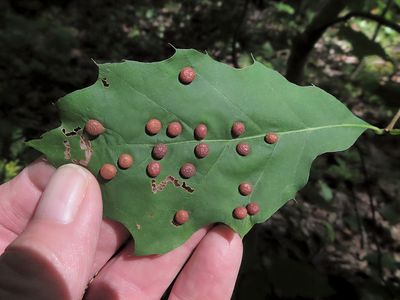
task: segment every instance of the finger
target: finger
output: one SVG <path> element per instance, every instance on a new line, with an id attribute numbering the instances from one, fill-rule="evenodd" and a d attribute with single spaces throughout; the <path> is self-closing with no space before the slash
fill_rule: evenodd
<path id="1" fill-rule="evenodd" d="M 5 251 L 0 260 L 0 299 L 81 299 L 91 274 L 94 255 L 98 240 L 102 214 L 101 194 L 96 179 L 87 170 L 75 165 L 65 165 L 56 171 L 45 190 L 32 219 L 25 230 Z"/>
<path id="2" fill-rule="evenodd" d="M 43 191 L 55 170 L 56 169 L 45 161 L 42 157 L 27 167 L 16 177 L 12 180 L 0 186 L 0 255 L 4 250 L 25 228 L 32 216 Z M 126 241 L 129 236 L 128 232 L 123 225 L 117 222 L 106 220 L 101 225 L 100 237 L 93 267 L 92 274 L 96 274 L 113 255 L 118 248 Z"/>
<path id="3" fill-rule="evenodd" d="M 133 255 L 133 243 L 131 243 L 115 258 L 103 269 L 91 284 L 88 291 L 87 299 L 103 300 L 128 299 L 146 300 L 159 299 L 176 276 L 196 246 L 207 232 L 207 228 L 202 228 L 192 235 L 192 237 L 181 246 L 163 255 L 154 255 L 137 257 Z"/>
<path id="4" fill-rule="evenodd" d="M 170 300 L 193 299 L 210 299 L 219 300 L 230 299 L 232 294 L 241 261 L 242 253 L 242 243 L 241 238 L 228 227 L 224 225 L 219 225 L 210 231 L 199 244 L 192 256 L 178 277 L 173 287 L 169 298 Z"/>
<path id="5" fill-rule="evenodd" d="M 44 189 L 55 170 L 55 169 L 42 159 L 36 161 L 26 168 L 16 177 L 10 181 L 0 186 L 0 254 L 4 252 L 5 247 L 23 231 L 31 218 Z"/>
<path id="6" fill-rule="evenodd" d="M 128 231 L 123 225 L 118 222 L 107 219 L 104 219 L 102 223 L 97 247 L 93 266 L 91 274 L 92 273 L 94 277 L 103 267 L 110 259 L 121 246 L 123 244 L 127 241 L 130 235 Z"/>

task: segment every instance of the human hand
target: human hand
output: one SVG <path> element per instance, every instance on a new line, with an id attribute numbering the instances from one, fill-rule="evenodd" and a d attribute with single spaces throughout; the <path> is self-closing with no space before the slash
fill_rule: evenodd
<path id="1" fill-rule="evenodd" d="M 240 237 L 225 225 L 219 225 L 213 228 L 204 228 L 194 233 L 188 241 L 178 248 L 166 254 L 137 257 L 133 255 L 133 241 L 126 243 L 129 235 L 125 228 L 117 222 L 102 219 L 102 207 L 101 194 L 97 181 L 89 171 L 76 165 L 66 165 L 56 170 L 44 161 L 37 161 L 23 170 L 16 178 L 0 186 L 0 269 L 0 299 L 41 299 L 61 300 L 66 299 L 126 299 L 159 299 L 182 268 L 172 288 L 169 299 L 206 299 L 215 300 L 230 299 L 240 264 L 242 252 L 242 243 Z"/>

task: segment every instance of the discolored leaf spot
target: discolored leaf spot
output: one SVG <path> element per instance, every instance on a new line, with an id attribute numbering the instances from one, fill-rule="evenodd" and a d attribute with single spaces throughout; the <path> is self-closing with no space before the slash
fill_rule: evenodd
<path id="1" fill-rule="evenodd" d="M 69 141 L 65 140 L 64 139 L 63 143 L 65 147 L 64 154 L 65 161 L 66 160 L 70 160 L 71 158 L 71 147 Z"/>
<path id="2" fill-rule="evenodd" d="M 100 172 L 99 172 L 101 177 L 105 180 L 109 180 L 113 179 L 116 175 L 117 174 L 117 170 L 115 166 L 111 164 L 107 163 L 101 167 Z"/>
<path id="3" fill-rule="evenodd" d="M 174 121 L 169 124 L 167 128 L 167 135 L 172 138 L 176 137 L 180 135 L 182 131 L 182 127 L 180 123 L 176 121 Z"/>
<path id="4" fill-rule="evenodd" d="M 151 177 L 155 178 L 156 177 L 160 174 L 161 170 L 161 166 L 159 162 L 153 161 L 147 165 L 147 174 Z"/>
<path id="5" fill-rule="evenodd" d="M 146 125 L 146 133 L 150 135 L 155 135 L 160 132 L 160 131 L 162 127 L 162 123 L 157 119 L 153 118 L 148 121 Z"/>
<path id="6" fill-rule="evenodd" d="M 236 149 L 237 153 L 241 155 L 242 156 L 246 156 L 250 154 L 251 153 L 251 149 L 249 144 L 244 142 L 240 143 L 236 146 Z"/>
<path id="7" fill-rule="evenodd" d="M 196 173 L 196 168 L 193 164 L 189 163 L 185 163 L 180 169 L 180 174 L 183 178 L 187 179 L 193 177 Z"/>
<path id="8" fill-rule="evenodd" d="M 260 211 L 259 204 L 255 202 L 253 202 L 249 203 L 246 207 L 247 213 L 250 215 L 255 215 Z"/>
<path id="9" fill-rule="evenodd" d="M 234 122 L 231 128 L 231 132 L 232 136 L 236 138 L 243 134 L 245 131 L 245 126 L 243 122 L 236 121 L 238 122 Z"/>
<path id="10" fill-rule="evenodd" d="M 174 217 L 174 223 L 178 225 L 181 225 L 185 223 L 189 220 L 189 215 L 188 211 L 184 210 L 180 210 L 178 211 L 177 211 Z"/>
<path id="11" fill-rule="evenodd" d="M 195 78 L 196 75 L 194 69 L 190 67 L 186 67 L 182 69 L 179 74 L 179 80 L 181 83 L 186 85 L 191 83 Z"/>
<path id="12" fill-rule="evenodd" d="M 246 196 L 250 194 L 251 194 L 252 190 L 252 185 L 250 183 L 246 182 L 239 184 L 239 190 L 240 194 L 244 195 L 242 196 Z"/>
<path id="13" fill-rule="evenodd" d="M 234 218 L 239 219 L 244 219 L 247 215 L 247 209 L 244 207 L 238 207 L 233 210 L 233 214 Z"/>
<path id="14" fill-rule="evenodd" d="M 91 119 L 87 121 L 85 125 L 85 130 L 90 136 L 95 137 L 103 133 L 104 133 L 105 129 L 104 126 L 97 120 Z"/>
<path id="15" fill-rule="evenodd" d="M 209 152 L 209 148 L 208 144 L 204 143 L 199 143 L 201 144 L 196 145 L 195 149 L 195 153 L 196 157 L 200 158 L 200 159 L 205 157 L 207 156 Z"/>
<path id="16" fill-rule="evenodd" d="M 264 138 L 265 142 L 269 144 L 275 144 L 278 140 L 279 138 L 277 134 L 273 133 L 267 133 Z"/>
<path id="17" fill-rule="evenodd" d="M 124 153 L 125 154 L 121 154 L 118 160 L 118 165 L 123 169 L 127 169 L 131 167 L 133 163 L 133 158 L 130 154 Z"/>
<path id="18" fill-rule="evenodd" d="M 206 125 L 202 123 L 203 124 L 199 124 L 195 129 L 194 135 L 197 140 L 201 140 L 206 138 L 208 131 L 208 129 Z"/>

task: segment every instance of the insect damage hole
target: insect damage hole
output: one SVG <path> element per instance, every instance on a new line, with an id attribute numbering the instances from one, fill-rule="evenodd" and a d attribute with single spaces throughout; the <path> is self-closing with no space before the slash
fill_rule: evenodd
<path id="1" fill-rule="evenodd" d="M 65 160 L 70 160 L 71 158 L 71 147 L 69 141 L 65 140 L 63 142 L 65 148 L 64 152 L 64 156 Z"/>
<path id="2" fill-rule="evenodd" d="M 167 177 L 158 184 L 157 183 L 155 179 L 151 179 L 151 189 L 152 193 L 157 194 L 155 193 L 161 192 L 167 187 L 168 183 L 170 183 L 176 188 L 180 188 L 189 193 L 193 193 L 195 189 L 190 186 L 184 181 L 180 182 L 178 179 L 171 175 L 168 175 Z"/>
<path id="3" fill-rule="evenodd" d="M 62 128 L 62 131 L 65 136 L 68 137 L 74 136 L 78 134 L 78 130 L 73 129 L 75 130 L 68 132 L 67 132 L 65 128 Z M 78 127 L 79 129 L 81 128 L 79 127 Z"/>
<path id="4" fill-rule="evenodd" d="M 101 80 L 104 87 L 109 87 L 110 85 L 107 79 L 108 78 L 102 78 Z"/>

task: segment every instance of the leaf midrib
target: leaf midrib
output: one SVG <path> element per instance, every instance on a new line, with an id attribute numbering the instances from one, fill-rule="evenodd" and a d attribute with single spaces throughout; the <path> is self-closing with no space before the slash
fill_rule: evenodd
<path id="1" fill-rule="evenodd" d="M 350 127 L 351 128 L 362 128 L 376 130 L 380 129 L 376 127 L 368 124 L 339 124 L 335 125 L 328 125 L 316 127 L 311 127 L 300 129 L 286 131 L 282 131 L 274 132 L 278 135 L 285 135 L 297 133 L 314 131 L 326 129 Z M 171 145 L 198 143 L 204 142 L 205 143 L 215 143 L 224 142 L 226 143 L 243 141 L 255 139 L 262 137 L 264 137 L 266 133 L 257 135 L 249 136 L 238 138 L 227 139 L 201 140 L 190 140 L 175 142 L 163 142 L 164 144 Z M 150 144 L 151 143 L 124 143 L 124 145 L 135 145 L 150 146 L 154 146 L 154 143 Z M 117 146 L 119 145 L 114 145 Z"/>

